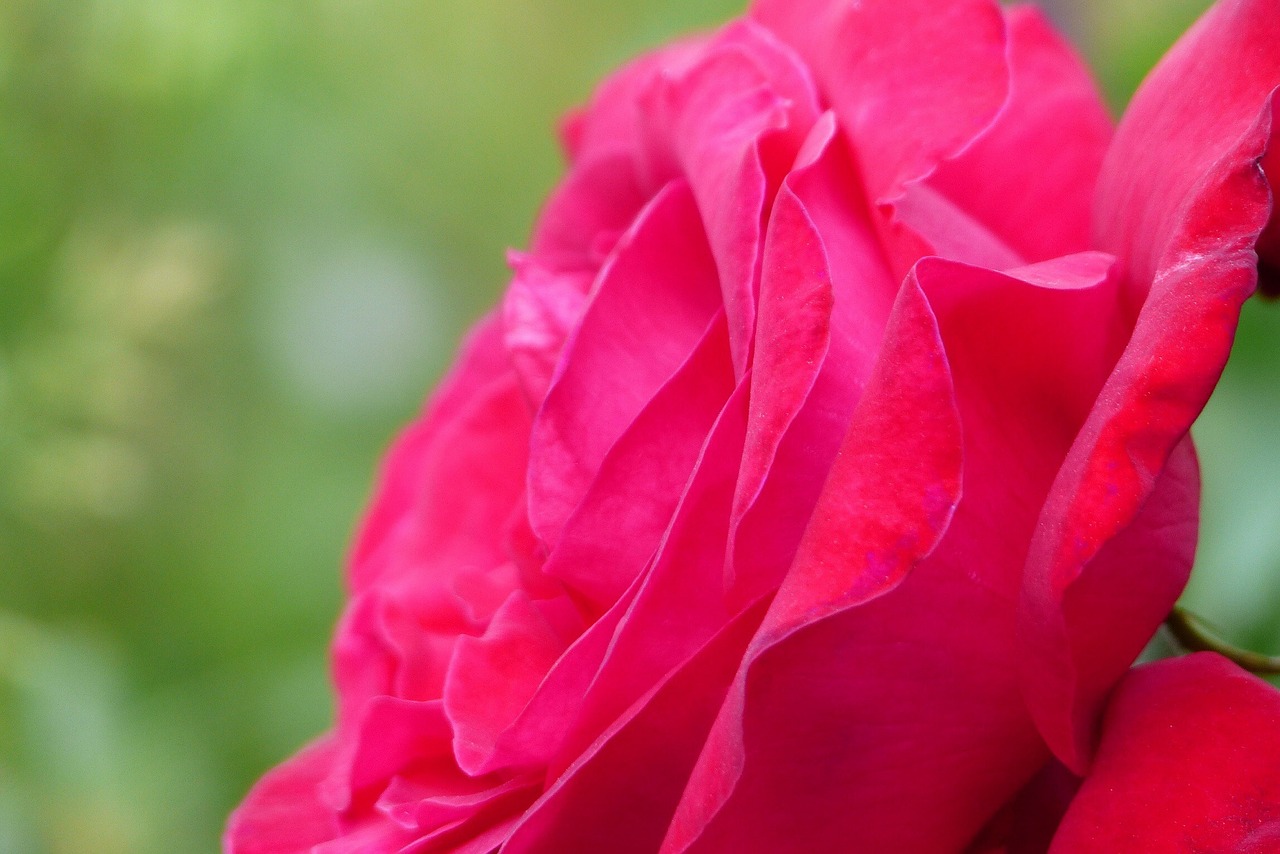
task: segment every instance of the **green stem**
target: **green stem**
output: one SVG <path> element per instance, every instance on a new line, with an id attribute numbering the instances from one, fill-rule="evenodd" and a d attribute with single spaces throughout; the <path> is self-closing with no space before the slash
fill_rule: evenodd
<path id="1" fill-rule="evenodd" d="M 1237 647 L 1225 641 L 1199 617 L 1181 607 L 1175 607 L 1166 620 L 1166 625 L 1179 644 L 1190 652 L 1205 651 L 1218 653 L 1249 672 L 1260 675 L 1280 675 L 1280 656 L 1269 656 Z"/>

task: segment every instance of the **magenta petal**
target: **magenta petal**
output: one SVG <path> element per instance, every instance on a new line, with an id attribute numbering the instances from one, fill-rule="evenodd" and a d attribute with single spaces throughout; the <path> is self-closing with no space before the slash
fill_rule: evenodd
<path id="1" fill-rule="evenodd" d="M 1008 99 L 991 125 L 958 156 L 944 161 L 925 183 L 955 203 L 1021 257 L 1035 262 L 1086 250 L 1090 247 L 1092 201 L 1096 180 L 1112 134 L 1112 123 L 1090 74 L 1070 45 L 1055 31 L 1036 7 L 1022 4 L 1007 11 L 1009 31 L 1008 55 L 1011 83 Z M 954 251 L 940 251 L 945 257 L 966 260 Z"/>
<path id="2" fill-rule="evenodd" d="M 528 811 L 505 852 L 572 851 L 648 854 L 657 850 L 703 742 L 736 669 L 741 654 L 761 616 L 760 607 L 742 613 L 632 705 L 551 786 L 544 797 Z"/>
<path id="3" fill-rule="evenodd" d="M 561 352 L 586 303 L 593 273 L 580 271 L 567 273 L 552 271 L 528 256 L 511 253 L 510 262 L 514 269 L 514 276 L 503 299 L 504 342 L 513 366 L 521 378 L 526 395 L 533 409 L 539 407 L 553 379 Z"/>
<path id="4" fill-rule="evenodd" d="M 670 184 L 648 205 L 602 272 L 597 289 L 563 357 L 561 368 L 534 422 L 530 452 L 529 485 L 530 522 L 547 545 L 554 546 L 567 519 L 583 497 L 610 447 L 695 348 L 721 305 L 716 270 L 691 191 L 683 181 Z"/>
<path id="5" fill-rule="evenodd" d="M 416 762 L 437 760 L 449 755 L 452 733 L 441 701 L 409 701 L 389 696 L 371 699 L 354 725 L 343 729 L 340 747 L 320 788 L 320 796 L 330 809 L 343 813 L 364 791 L 372 789 L 376 795 L 393 776 Z"/>
<path id="6" fill-rule="evenodd" d="M 532 243 L 531 256 L 541 264 L 557 271 L 571 272 L 597 269 L 605 259 L 596 241 L 601 234 L 621 237 L 648 200 L 645 188 L 640 187 L 632 152 L 626 150 L 621 140 L 616 148 L 598 152 L 576 162 L 542 211 Z M 631 126 L 629 133 L 634 136 L 637 127 Z M 634 144 L 628 138 L 624 144 Z"/>
<path id="7" fill-rule="evenodd" d="M 723 575 L 731 502 L 743 445 L 748 377 L 729 399 L 709 435 L 677 509 L 650 566 L 617 625 L 597 673 L 581 700 L 581 709 L 558 760 L 550 766 L 553 774 L 566 767 L 631 705 L 713 637 L 750 603 L 738 607 L 724 594 Z"/>
<path id="8" fill-rule="evenodd" d="M 1127 261 L 1128 302 L 1137 319 L 1132 337 L 1064 465 L 1047 504 L 1029 559 L 1020 628 L 1030 653 L 1023 662 L 1024 691 L 1043 737 L 1065 763 L 1078 772 L 1087 768 L 1101 699 L 1156 627 L 1184 582 L 1194 538 L 1191 454 L 1171 457 L 1206 401 L 1225 364 L 1243 303 L 1257 282 L 1255 245 L 1270 213 L 1271 192 L 1258 165 L 1272 138 L 1272 92 L 1280 81 L 1280 18 L 1269 0 L 1232 0 L 1219 4 L 1184 37 L 1143 85 L 1122 122 L 1104 165 L 1098 196 L 1096 226 L 1101 245 Z M 1130 526 L 1150 529 L 1156 549 L 1173 557 L 1162 565 L 1146 564 L 1159 578 L 1144 577 L 1107 558 L 1106 543 Z M 1105 646 L 1086 607 L 1071 607 L 1072 597 L 1096 602 L 1145 602 L 1142 612 L 1129 614 L 1136 622 Z M 1177 521 L 1177 544 L 1154 522 L 1144 524 L 1138 514 L 1154 502 L 1161 516 Z M 1116 549 L 1128 556 L 1147 550 L 1136 533 Z M 1153 499 L 1152 491 L 1165 482 L 1174 495 Z M 1166 506 L 1178 496 L 1191 507 Z M 1167 464 L 1176 470 L 1162 479 Z"/>
<path id="9" fill-rule="evenodd" d="M 399 437 L 380 466 L 378 487 L 356 537 L 349 561 L 349 584 L 356 589 L 367 583 L 373 571 L 364 568 L 390 533 L 413 509 L 424 487 L 423 460 L 438 442 L 441 433 L 455 424 L 480 393 L 510 373 L 509 357 L 503 345 L 500 319 L 495 315 L 484 319 L 473 329 L 460 349 L 458 360 L 427 405 L 422 417 Z"/>
<path id="10" fill-rule="evenodd" d="M 646 169 L 654 175 L 683 174 L 694 192 L 717 265 L 735 365 L 740 376 L 746 370 L 755 322 L 758 269 L 764 221 L 773 192 L 817 115 L 817 96 L 807 71 L 793 54 L 764 29 L 749 22 L 728 26 L 682 74 L 663 77 L 646 96 L 644 118 L 653 160 Z"/>
<path id="11" fill-rule="evenodd" d="M 332 738 L 325 738 L 305 748 L 292 758 L 271 771 L 258 782 L 230 818 L 223 840 L 224 854 L 293 854 L 334 837 L 338 831 L 337 817 L 329 807 L 322 804 L 318 795 L 319 785 L 329 772 L 335 753 L 335 744 Z"/>
<path id="12" fill-rule="evenodd" d="M 840 119 L 844 133 L 856 150 L 872 200 L 895 197 L 906 182 L 926 174 L 944 157 L 956 153 L 989 123 L 1004 103 L 1009 82 L 1006 54 L 1006 26 L 1000 7 L 991 0 L 863 0 L 857 3 L 834 1 L 797 3 L 793 0 L 757 0 L 751 14 L 796 48 L 813 69 L 821 89 Z"/>
<path id="13" fill-rule="evenodd" d="M 825 760 L 811 764 L 795 751 L 804 745 L 840 756 L 845 737 L 807 712 L 805 695 L 797 692 L 795 705 L 768 718 L 767 733 L 753 726 L 747 716 L 757 711 L 748 686 L 749 669 L 800 626 L 881 592 L 934 546 L 944 529 L 959 491 L 960 460 L 959 421 L 952 402 L 950 378 L 934 318 L 920 289 L 911 283 L 899 298 L 878 368 L 861 403 L 796 560 L 747 655 L 689 783 L 662 850 L 779 850 L 786 847 L 823 850 L 825 841 L 850 842 L 836 818 L 855 805 L 847 787 L 831 774 L 840 772 Z M 753 772 L 780 775 L 788 767 L 787 782 L 775 775 L 768 807 L 764 805 L 758 776 L 742 779 L 749 756 Z M 920 460 L 920 465 L 883 467 L 885 458 Z M 795 775 L 802 770 L 808 781 L 795 787 Z M 897 481 L 886 484 L 879 478 L 890 473 Z M 830 798 L 842 803 L 828 812 Z"/>
<path id="14" fill-rule="evenodd" d="M 874 233 L 856 175 L 830 113 L 817 123 L 796 165 L 778 195 L 768 227 L 745 451 L 735 497 L 728 582 L 747 601 L 764 590 L 776 588 L 792 559 L 847 426 L 873 366 L 898 284 L 892 279 Z"/>
<path id="15" fill-rule="evenodd" d="M 1102 729 L 1102 737 L 1093 768 L 1062 822 L 1051 851 L 1058 854 L 1086 851 L 1212 852 L 1274 853 L 1280 832 L 1280 691 L 1218 656 L 1205 653 L 1144 666 L 1125 677 L 1109 703 Z"/>
<path id="16" fill-rule="evenodd" d="M 1082 782 L 1056 760 L 1051 760 L 989 823 L 982 833 L 966 850 L 966 854 L 1045 854 L 1071 802 Z"/>
<path id="17" fill-rule="evenodd" d="M 527 465 L 530 412 L 522 390 L 508 363 L 500 377 L 470 387 L 465 400 L 451 401 L 448 412 L 430 410 L 426 418 L 406 431 L 389 453 L 372 511 L 349 567 L 349 584 L 355 592 L 374 585 L 392 585 L 408 579 L 412 586 L 431 588 L 444 586 L 460 567 L 497 565 L 505 560 L 495 531 L 501 531 L 524 490 L 523 473 Z"/>
<path id="18" fill-rule="evenodd" d="M 498 738 L 521 712 L 546 674 L 581 628 L 572 631 L 573 615 L 565 599 L 534 602 L 522 591 L 515 591 L 496 614 L 482 638 L 463 636 L 458 640 L 443 691 L 444 708 L 454 730 L 453 750 L 460 768 L 471 774 L 488 766 L 497 746 Z"/>
<path id="19" fill-rule="evenodd" d="M 793 565 L 752 647 L 691 781 L 667 844 L 670 850 L 736 850 L 757 841 L 763 849 L 936 851 L 961 849 L 1047 758 L 1021 702 L 1015 668 L 1014 607 L 1027 547 L 1044 494 L 1109 365 L 1114 324 L 1107 322 L 1117 285 L 1112 258 L 1095 253 L 1022 270 L 1015 277 L 935 259 L 923 260 L 900 296 L 875 375 L 866 391 Z M 956 506 L 962 450 L 965 494 Z"/>
<path id="20" fill-rule="evenodd" d="M 584 499 L 566 523 L 562 536 L 544 568 L 546 573 L 565 582 L 596 614 L 605 612 L 639 576 L 656 549 L 676 507 L 706 437 L 735 385 L 724 313 L 718 314 L 700 344 L 667 384 L 660 389 L 609 451 Z"/>

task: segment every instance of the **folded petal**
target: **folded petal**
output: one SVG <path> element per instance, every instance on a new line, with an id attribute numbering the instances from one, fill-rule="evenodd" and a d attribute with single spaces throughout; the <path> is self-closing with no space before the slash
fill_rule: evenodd
<path id="1" fill-rule="evenodd" d="M 544 572 L 565 582 L 592 614 L 599 615 L 610 607 L 642 572 L 658 546 L 676 508 L 708 433 L 734 388 L 734 374 L 724 313 L 719 313 L 688 360 L 656 394 L 609 451 L 582 502 L 567 521 L 561 539 L 549 556 Z"/>
<path id="2" fill-rule="evenodd" d="M 1112 132 L 1112 122 L 1090 73 L 1073 48 L 1033 5 L 1020 5 L 1007 10 L 1010 88 L 1007 100 L 990 126 L 957 156 L 943 161 L 925 182 L 971 216 L 1026 261 L 1034 262 L 1083 251 L 1090 247 L 1093 191 Z M 953 252 L 939 251 L 943 256 L 966 260 Z"/>
<path id="3" fill-rule="evenodd" d="M 1116 690 L 1106 712 L 1099 749 L 1091 771 L 1067 813 L 1050 849 L 1055 854 L 1089 851 L 1142 851 L 1154 854 L 1197 851 L 1260 853 L 1276 851 L 1280 830 L 1280 691 L 1215 654 L 1204 653 L 1148 665 L 1132 671 Z"/>
<path id="4" fill-rule="evenodd" d="M 633 704 L 550 786 L 545 796 L 528 811 L 504 852 L 577 851 L 608 851 L 612 854 L 650 854 L 658 848 L 704 740 L 737 667 L 740 656 L 760 618 L 762 607 L 745 610 Z"/>
<path id="5" fill-rule="evenodd" d="M 898 300 L 876 373 L 866 390 L 798 553 L 752 646 L 695 771 L 666 844 L 671 851 L 738 850 L 755 843 L 766 849 L 940 851 L 962 849 L 992 815 L 1028 781 L 1048 757 L 1020 700 L 1015 663 L 1014 604 L 1038 507 L 1108 368 L 1114 338 L 1106 309 L 1114 304 L 1117 282 L 1114 260 L 1094 252 L 1006 275 L 937 259 L 922 261 Z M 963 499 L 957 496 L 963 454 Z"/>
<path id="6" fill-rule="evenodd" d="M 530 444 L 529 501 L 532 526 L 547 546 L 555 546 L 566 520 L 583 497 L 611 446 L 696 347 L 721 305 L 716 268 L 689 184 L 676 180 L 653 199 L 621 242 L 602 272 L 598 286 L 562 358 L 561 367 L 534 422 Z"/>
<path id="7" fill-rule="evenodd" d="M 1257 283 L 1257 243 L 1271 211 L 1271 192 L 1259 164 L 1273 141 L 1272 102 L 1280 77 L 1280 18 L 1270 0 L 1229 0 L 1214 7 L 1167 56 L 1140 89 L 1121 124 L 1103 167 L 1094 224 L 1100 246 L 1126 260 L 1125 306 L 1135 321 L 1132 337 L 1065 462 L 1048 500 L 1028 562 L 1021 612 L 1024 690 L 1043 736 L 1063 762 L 1079 773 L 1088 767 L 1101 700 L 1163 618 L 1186 579 L 1194 536 L 1194 468 L 1189 449 L 1175 451 L 1222 373 L 1243 304 Z M 1087 607 L 1071 607 L 1073 595 L 1093 603 L 1143 603 L 1123 635 L 1094 637 L 1099 624 Z M 1142 572 L 1124 561 L 1157 550 L 1170 559 L 1146 561 Z M 1128 543 L 1107 547 L 1126 528 L 1134 529 Z M 1140 516 L 1149 505 L 1159 518 L 1144 522 Z"/>
<path id="8" fill-rule="evenodd" d="M 650 163 L 641 168 L 651 176 L 683 175 L 692 186 L 715 257 L 727 316 L 734 362 L 739 376 L 747 369 L 755 320 L 763 233 L 772 197 L 818 114 L 818 98 L 813 81 L 798 57 L 764 28 L 746 20 L 723 29 L 682 73 L 661 76 L 644 97 L 643 123 Z"/>
<path id="9" fill-rule="evenodd" d="M 874 234 L 855 171 L 829 112 L 818 122 L 774 204 L 768 228 L 745 449 L 734 501 L 729 581 L 748 600 L 764 589 L 775 589 L 790 562 L 876 358 L 898 283 L 892 279 Z"/>
<path id="10" fill-rule="evenodd" d="M 841 607 L 877 595 L 900 580 L 902 573 L 933 548 L 946 525 L 959 491 L 960 448 L 958 419 L 952 403 L 950 379 L 934 319 L 921 292 L 911 286 L 899 300 L 878 370 L 856 414 L 842 453 L 829 478 L 792 574 L 784 583 L 746 657 L 689 782 L 662 851 L 823 849 L 822 839 L 838 839 L 846 849 L 850 840 L 837 818 L 855 805 L 838 765 L 850 720 L 839 723 L 809 706 L 807 691 L 776 708 L 751 695 L 748 684 L 750 664 L 810 619 L 818 620 Z M 881 456 L 921 461 L 906 471 L 891 466 L 896 481 L 887 488 L 878 478 Z M 756 774 L 778 773 L 773 785 L 761 788 L 758 777 L 743 779 L 749 757 Z M 811 764 L 799 752 L 806 744 L 835 758 Z M 812 665 L 792 673 L 803 680 L 814 675 Z M 812 663 L 821 671 L 832 663 L 824 656 Z M 748 712 L 766 725 L 750 727 Z M 832 813 L 827 798 L 842 802 Z M 797 789 L 794 785 L 797 774 L 806 779 Z"/>
<path id="11" fill-rule="evenodd" d="M 942 5 L 933 0 L 864 0 L 856 3 L 831 0 L 798 3 L 793 0 L 757 0 L 750 14 L 794 47 L 810 65 L 822 91 L 840 119 L 843 132 L 856 151 L 871 199 L 878 200 L 896 196 L 903 184 L 932 170 L 941 158 L 958 152 L 992 120 L 1005 100 L 1009 83 L 1005 22 L 998 4 L 989 0 L 953 0 Z"/>
<path id="12" fill-rule="evenodd" d="M 443 688 L 444 708 L 454 730 L 453 748 L 459 767 L 472 775 L 489 764 L 499 738 L 526 705 L 547 672 L 582 629 L 576 612 L 566 598 L 533 602 L 520 590 L 513 592 L 492 619 L 483 637 L 462 636 L 458 641 Z"/>

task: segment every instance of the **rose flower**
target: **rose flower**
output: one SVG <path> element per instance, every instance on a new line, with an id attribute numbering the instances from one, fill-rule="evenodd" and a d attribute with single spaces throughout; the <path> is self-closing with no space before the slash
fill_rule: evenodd
<path id="1" fill-rule="evenodd" d="M 563 129 L 571 169 L 549 202 L 499 309 L 478 324 L 428 408 L 391 449 L 349 561 L 349 601 L 333 646 L 339 712 L 333 731 L 263 778 L 230 821 L 228 852 L 607 852 L 964 851 L 1055 757 L 1078 775 L 1089 770 L 1105 699 L 1173 605 L 1191 569 L 1197 529 L 1199 478 L 1188 430 L 1224 367 L 1241 303 L 1253 292 L 1272 197 L 1259 163 L 1270 149 L 1270 91 L 1278 82 L 1275 12 L 1262 0 L 1228 1 L 1142 93 L 1117 138 L 1085 68 L 1033 7 L 1003 9 L 993 0 L 760 0 L 743 21 L 642 57 L 610 78 Z M 1254 26 L 1270 34 L 1250 61 L 1200 62 L 1204 39 L 1231 42 Z"/>

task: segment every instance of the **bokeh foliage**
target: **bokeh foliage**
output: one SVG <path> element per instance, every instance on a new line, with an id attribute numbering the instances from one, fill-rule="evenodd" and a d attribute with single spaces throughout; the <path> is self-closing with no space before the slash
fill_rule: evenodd
<path id="1" fill-rule="evenodd" d="M 340 604 L 340 561 L 379 453 L 444 367 L 461 329 L 492 301 L 505 281 L 503 248 L 523 244 L 539 203 L 560 170 L 553 121 L 615 63 L 644 47 L 732 16 L 739 1 L 435 0 L 9 0 L 0 6 L 0 852 L 110 854 L 214 850 L 224 816 L 258 774 L 326 726 L 330 714 L 324 649 Z M 1280 406 L 1270 378 L 1280 309 L 1251 305 L 1233 366 L 1202 427 L 1207 529 L 1192 601 L 1243 642 L 1280 646 L 1280 450 L 1270 443 Z M 1095 59 L 1108 94 L 1117 105 L 1203 2 L 1101 1 L 1052 4 Z"/>

